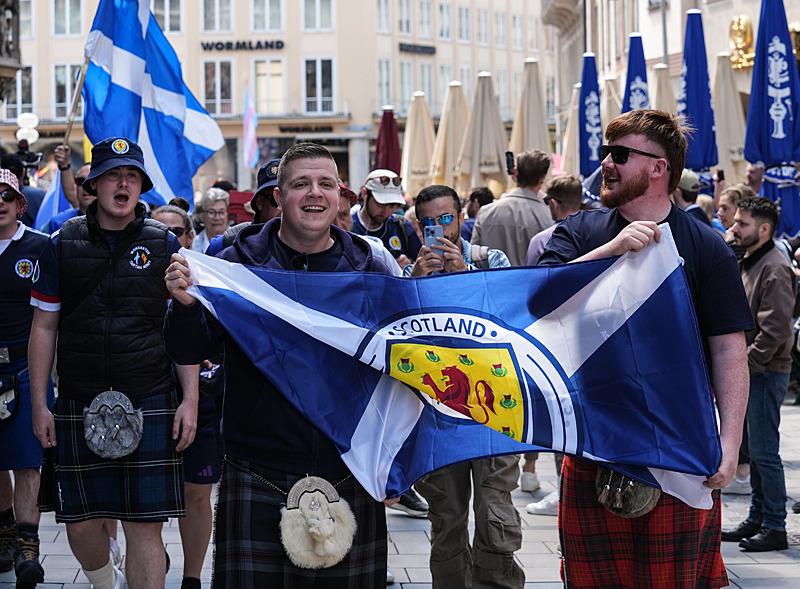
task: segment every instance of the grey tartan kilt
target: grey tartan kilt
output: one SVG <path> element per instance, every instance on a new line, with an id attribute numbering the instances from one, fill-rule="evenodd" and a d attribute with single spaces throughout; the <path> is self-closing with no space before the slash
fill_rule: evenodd
<path id="1" fill-rule="evenodd" d="M 218 589 L 274 588 L 279 589 L 377 589 L 386 587 L 387 535 L 384 505 L 374 500 L 352 476 L 336 488 L 351 507 L 358 527 L 351 550 L 343 561 L 331 568 L 312 570 L 299 568 L 293 565 L 286 554 L 280 540 L 280 509 L 286 498 L 226 461 L 231 459 L 238 465 L 255 472 L 286 492 L 302 476 L 266 471 L 246 461 L 228 456 L 224 462 L 215 515 L 214 560 L 212 587 Z"/>

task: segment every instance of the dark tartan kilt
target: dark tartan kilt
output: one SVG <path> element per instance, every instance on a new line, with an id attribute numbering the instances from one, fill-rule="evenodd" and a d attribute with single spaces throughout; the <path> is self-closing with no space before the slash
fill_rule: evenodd
<path id="1" fill-rule="evenodd" d="M 175 449 L 176 442 L 172 438 L 172 427 L 177 404 L 176 393 L 172 392 L 152 395 L 133 402 L 143 413 L 143 437 L 136 451 L 125 457 L 111 460 L 99 457 L 88 448 L 84 438 L 83 411 L 87 403 L 58 397 L 54 410 L 57 446 L 46 453 L 39 496 L 40 511 L 55 511 L 57 522 L 75 522 L 98 518 L 109 518 L 133 522 L 163 522 L 172 517 L 183 517 L 185 513 L 184 478 L 182 459 Z"/>
<path id="2" fill-rule="evenodd" d="M 562 576 L 569 588 L 591 588 L 604 587 L 639 589 L 693 589 L 726 587 L 729 583 L 720 550 L 721 534 L 721 508 L 719 491 L 713 491 L 713 507 L 709 510 L 694 509 L 664 492 L 654 510 L 643 516 L 631 519 L 621 518 L 609 512 L 597 502 L 595 488 L 597 466 L 593 463 L 565 456 L 562 471 L 562 487 L 558 521 L 563 557 Z"/>
<path id="3" fill-rule="evenodd" d="M 227 457 L 223 465 L 222 481 L 219 488 L 215 519 L 213 589 L 244 589 L 255 588 L 296 589 L 381 589 L 386 585 L 387 551 L 386 519 L 384 505 L 374 500 L 352 476 L 335 488 L 352 508 L 357 524 L 357 531 L 350 551 L 343 561 L 332 567 L 324 569 L 305 569 L 294 566 L 286 554 L 280 539 L 280 508 L 285 502 L 285 497 L 229 463 L 229 459 L 248 470 L 252 470 L 284 491 L 288 491 L 302 476 L 266 471 L 238 458 Z"/>

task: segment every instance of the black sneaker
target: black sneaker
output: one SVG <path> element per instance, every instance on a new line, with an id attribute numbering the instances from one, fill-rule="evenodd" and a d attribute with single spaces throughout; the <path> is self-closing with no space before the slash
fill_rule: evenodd
<path id="1" fill-rule="evenodd" d="M 14 556 L 14 561 L 17 584 L 32 584 L 44 582 L 44 572 L 39 560 L 39 540 L 23 538 L 20 537 L 16 539 L 16 548 Z"/>
<path id="2" fill-rule="evenodd" d="M 391 506 L 391 508 L 405 513 L 411 517 L 418 518 L 426 518 L 428 513 L 428 504 L 412 489 L 410 489 L 401 496 L 398 502 Z"/>
<path id="3" fill-rule="evenodd" d="M 740 523 L 736 528 L 729 530 L 723 530 L 721 538 L 723 542 L 738 542 L 756 535 L 761 529 L 761 522 L 757 522 L 747 519 Z"/>
<path id="4" fill-rule="evenodd" d="M 12 525 L 0 527 L 0 573 L 8 572 L 14 568 L 14 554 L 17 532 L 16 523 L 10 524 Z"/>
<path id="5" fill-rule="evenodd" d="M 788 548 L 787 535 L 785 531 L 781 530 L 773 530 L 762 528 L 758 534 L 743 540 L 738 545 L 745 551 L 758 552 L 762 552 L 784 550 Z"/>
<path id="6" fill-rule="evenodd" d="M 792 509 L 793 513 L 798 514 L 800 514 L 800 501 L 797 501 L 793 504 Z"/>

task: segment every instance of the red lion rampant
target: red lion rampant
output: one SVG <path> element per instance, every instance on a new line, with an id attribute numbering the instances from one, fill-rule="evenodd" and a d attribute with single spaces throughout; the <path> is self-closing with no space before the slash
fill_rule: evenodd
<path id="1" fill-rule="evenodd" d="M 437 400 L 454 410 L 468 417 L 472 418 L 470 411 L 471 407 L 468 400 L 472 387 L 468 376 L 456 366 L 447 366 L 441 370 L 442 375 L 446 378 L 445 389 L 441 391 L 430 374 L 425 374 L 421 382 L 433 391 Z M 484 421 L 475 420 L 485 425 L 489 420 L 489 411 L 495 414 L 494 405 L 495 398 L 492 388 L 486 380 L 480 380 L 475 383 L 474 390 L 478 406 L 483 410 L 485 417 Z M 483 402 L 481 398 L 481 385 L 483 389 Z"/>

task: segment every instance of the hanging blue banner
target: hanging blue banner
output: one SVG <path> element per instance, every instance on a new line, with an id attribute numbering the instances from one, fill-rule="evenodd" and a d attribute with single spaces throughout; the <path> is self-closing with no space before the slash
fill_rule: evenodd
<path id="1" fill-rule="evenodd" d="M 626 78 L 626 83 L 621 112 L 624 113 L 633 110 L 650 108 L 647 73 L 641 34 L 637 33 L 631 33 L 629 39 L 628 64 Z"/>
<path id="2" fill-rule="evenodd" d="M 589 176 L 600 164 L 599 149 L 602 144 L 602 129 L 600 103 L 600 91 L 594 53 L 588 52 L 583 55 L 583 68 L 579 101 L 579 136 L 580 174 L 585 177 Z"/>
<path id="3" fill-rule="evenodd" d="M 765 166 L 766 172 L 761 194 L 779 204 L 781 212 L 778 234 L 795 235 L 800 232 L 800 193 L 793 164 L 800 161 L 800 117 L 796 111 L 800 96 L 800 77 L 792 53 L 792 46 L 784 6 L 781 0 L 762 1 L 745 137 L 744 156 L 747 161 Z"/>

